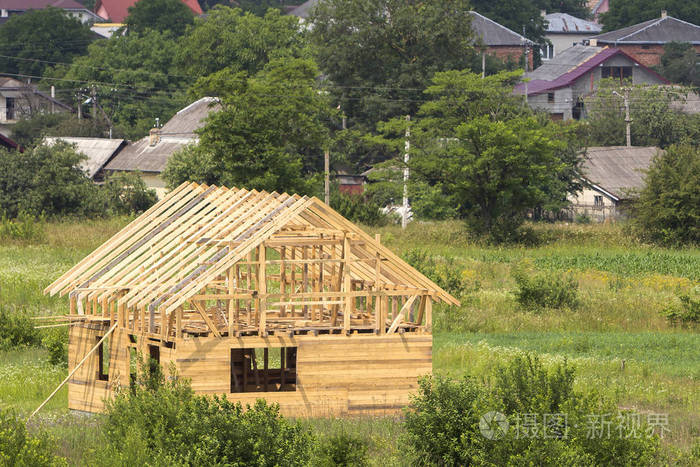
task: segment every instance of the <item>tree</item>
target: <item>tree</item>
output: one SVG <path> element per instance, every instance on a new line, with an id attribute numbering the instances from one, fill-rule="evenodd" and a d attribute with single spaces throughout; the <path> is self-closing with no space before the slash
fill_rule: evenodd
<path id="1" fill-rule="evenodd" d="M 606 32 L 637 24 L 649 20 L 659 18 L 662 10 L 666 10 L 668 15 L 695 24 L 700 24 L 700 3 L 691 1 L 681 0 L 610 0 L 608 12 L 601 14 L 600 19 Z"/>
<path id="2" fill-rule="evenodd" d="M 585 19 L 591 17 L 591 10 L 589 9 L 587 0 L 543 0 L 537 4 L 540 8 L 548 13 L 557 12 L 566 13 L 576 17 Z"/>
<path id="3" fill-rule="evenodd" d="M 327 121 L 331 113 L 327 98 L 316 89 L 315 82 L 318 77 L 318 71 L 314 63 L 307 59 L 281 59 L 272 61 L 260 72 L 248 80 L 242 73 L 230 77 L 232 81 L 223 88 L 235 90 L 227 94 L 219 93 L 223 109 L 209 116 L 203 129 L 199 131 L 200 142 L 171 158 L 163 175 L 171 186 L 190 180 L 271 191 L 283 191 L 307 194 L 315 193 L 319 179 L 313 175 L 321 170 L 323 149 L 328 143 Z"/>
<path id="4" fill-rule="evenodd" d="M 291 16 L 282 16 L 279 11 L 270 11 L 262 18 L 238 9 L 217 6 L 208 13 L 207 18 L 197 18 L 194 25 L 182 39 L 177 54 L 177 62 L 181 71 L 190 76 L 203 77 L 225 69 L 233 73 L 244 70 L 251 76 L 258 72 L 272 59 L 286 57 L 301 57 L 304 43 L 299 31 L 298 18 Z"/>
<path id="5" fill-rule="evenodd" d="M 148 29 L 164 32 L 170 32 L 176 36 L 182 35 L 185 31 L 187 27 L 193 23 L 194 15 L 190 9 L 184 4 L 182 0 L 138 0 L 133 6 L 128 7 L 128 15 L 125 21 L 129 32 L 143 33 Z"/>
<path id="6" fill-rule="evenodd" d="M 664 45 L 664 53 L 661 57 L 661 61 L 659 69 L 660 73 L 666 78 L 673 83 L 699 87 L 700 85 L 700 63 L 697 59 L 697 55 L 694 46 L 690 43 L 670 42 Z"/>
<path id="7" fill-rule="evenodd" d="M 628 86 L 629 92 L 632 144 L 636 146 L 656 146 L 664 148 L 674 144 L 700 139 L 700 115 L 684 113 L 673 107 L 683 103 L 688 97 L 688 90 L 680 88 L 670 89 L 664 86 Z M 593 146 L 624 145 L 626 139 L 624 101 L 619 82 L 614 80 L 602 80 L 596 93 L 586 98 L 585 103 L 588 115 L 586 122 L 588 137 L 588 145 Z"/>
<path id="8" fill-rule="evenodd" d="M 451 211 L 465 220 L 474 232 L 487 235 L 496 241 L 512 239 L 530 210 L 546 210 L 556 212 L 566 205 L 567 194 L 578 190 L 580 186 L 577 180 L 582 159 L 576 125 L 565 126 L 554 123 L 542 115 L 535 115 L 512 91 L 520 73 L 502 73 L 482 79 L 480 75 L 466 71 L 451 71 L 436 74 L 425 93 L 429 97 L 418 112 L 418 118 L 411 126 L 411 184 L 409 190 L 413 205 L 449 216 Z M 395 153 L 401 154 L 406 123 L 399 118 L 379 126 Z M 394 159 L 383 166 L 395 169 L 403 165 Z M 434 200 L 432 207 L 424 199 Z"/>
<path id="9" fill-rule="evenodd" d="M 645 178 L 645 185 L 633 206 L 633 228 L 641 238 L 666 245 L 690 244 L 700 244 L 700 150 L 697 146 L 685 145 L 674 145 L 656 157 Z"/>
<path id="10" fill-rule="evenodd" d="M 331 82 L 330 92 L 348 118 L 351 125 L 359 123 L 371 128 L 378 122 L 398 115 L 415 114 L 422 99 L 422 92 L 435 72 L 448 70 L 470 68 L 476 57 L 474 46 L 477 39 L 471 28 L 468 0 L 365 0 L 326 0 L 318 4 L 310 18 L 310 39 L 320 67 Z"/>
<path id="11" fill-rule="evenodd" d="M 21 120 L 14 124 L 12 137 L 19 144 L 24 147 L 33 146 L 40 143 L 45 136 L 86 137 L 107 137 L 109 128 L 101 121 L 97 122 L 87 119 L 79 119 L 74 115 L 67 113 L 58 113 L 52 114 L 48 114 L 39 114 L 31 118 Z"/>
<path id="12" fill-rule="evenodd" d="M 79 19 L 69 16 L 61 9 L 51 7 L 41 10 L 31 10 L 21 15 L 12 15 L 9 19 L 0 29 L 0 42 L 4 56 L 0 56 L 0 69 L 3 73 L 27 75 L 35 77 L 39 77 L 43 75 L 46 68 L 50 66 L 50 62 L 70 62 L 74 57 L 83 55 L 93 39 L 93 34 L 87 25 L 81 23 Z"/>
<path id="13" fill-rule="evenodd" d="M 129 139 L 137 139 L 147 134 L 149 128 L 153 127 L 156 117 L 162 122 L 167 121 L 174 113 L 188 103 L 185 88 L 186 77 L 175 72 L 174 59 L 179 45 L 169 33 L 147 30 L 143 34 L 133 33 L 123 36 L 114 36 L 107 40 L 97 41 L 89 47 L 87 55 L 76 59 L 68 69 L 56 69 L 55 74 L 61 77 L 63 85 L 75 88 L 77 82 L 81 89 L 79 93 L 83 100 L 91 95 L 94 86 L 98 103 L 112 120 L 119 132 Z"/>

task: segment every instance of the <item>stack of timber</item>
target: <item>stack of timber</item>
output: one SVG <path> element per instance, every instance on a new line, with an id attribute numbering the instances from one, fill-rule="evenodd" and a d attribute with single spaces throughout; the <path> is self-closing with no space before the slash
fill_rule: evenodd
<path id="1" fill-rule="evenodd" d="M 137 358 L 151 359 L 166 367 L 172 363 L 180 376 L 189 378 L 196 393 L 225 394 L 231 399 L 249 403 L 260 397 L 280 404 L 283 413 L 305 416 L 392 412 L 405 405 L 419 375 L 431 373 L 432 307 L 435 300 L 457 305 L 458 301 L 391 252 L 386 247 L 316 198 L 186 183 L 180 186 L 47 287 L 44 293 L 68 295 L 70 306 L 69 370 L 76 371 L 69 380 L 69 407 L 79 410 L 100 411 L 115 389 L 131 384 Z"/>

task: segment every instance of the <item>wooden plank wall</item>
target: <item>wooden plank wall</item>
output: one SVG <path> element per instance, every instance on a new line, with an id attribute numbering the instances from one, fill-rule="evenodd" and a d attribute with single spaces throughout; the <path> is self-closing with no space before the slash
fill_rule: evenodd
<path id="1" fill-rule="evenodd" d="M 282 337 L 244 337 L 236 339 L 198 338 L 177 340 L 176 345 L 176 363 L 179 376 L 190 379 L 194 391 L 201 394 L 226 394 L 230 400 L 253 404 L 259 397 L 279 404 L 283 414 L 291 416 L 317 417 L 351 415 L 388 415 L 398 413 L 408 402 L 410 394 L 416 391 L 418 377 L 432 372 L 432 335 L 409 334 L 384 336 L 354 334 L 350 336 L 336 335 Z M 293 392 L 230 393 L 230 348 L 297 347 L 297 390 Z"/>
<path id="2" fill-rule="evenodd" d="M 96 350 L 73 376 L 68 383 L 68 405 L 70 409 L 91 412 L 101 412 L 104 408 L 104 399 L 108 398 L 118 386 L 127 386 L 129 382 L 129 371 L 128 336 L 123 329 L 117 328 L 109 338 L 109 345 L 110 363 L 108 373 L 109 381 L 98 380 L 99 354 Z M 98 324 L 78 324 L 71 326 L 69 334 L 68 364 L 70 372 L 95 345 L 100 337 L 104 335 L 108 328 Z"/>

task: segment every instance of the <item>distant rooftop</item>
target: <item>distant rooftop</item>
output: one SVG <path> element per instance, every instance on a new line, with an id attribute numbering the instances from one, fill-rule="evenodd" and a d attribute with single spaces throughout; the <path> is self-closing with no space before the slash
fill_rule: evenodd
<path id="1" fill-rule="evenodd" d="M 631 26 L 590 37 L 589 40 L 595 39 L 599 45 L 602 44 L 663 44 L 674 41 L 691 43 L 695 45 L 700 45 L 700 26 L 668 16 L 662 15 L 662 17 L 650 20 Z"/>
<path id="2" fill-rule="evenodd" d="M 651 165 L 653 159 L 660 150 L 655 147 L 638 147 L 613 146 L 609 147 L 592 147 L 587 149 L 586 159 L 583 166 L 583 174 L 587 181 L 609 193 L 619 199 L 629 198 L 629 192 L 639 190 L 644 187 L 645 172 Z"/>
<path id="3" fill-rule="evenodd" d="M 547 33 L 574 34 L 578 34 L 597 33 L 601 32 L 602 28 L 599 24 L 579 18 L 573 16 L 565 13 L 552 13 L 545 15 L 545 20 L 548 22 Z"/>

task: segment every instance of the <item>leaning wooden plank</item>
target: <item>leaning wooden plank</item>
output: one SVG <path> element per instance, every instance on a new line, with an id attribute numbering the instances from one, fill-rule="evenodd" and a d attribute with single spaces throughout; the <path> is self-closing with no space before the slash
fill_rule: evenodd
<path id="1" fill-rule="evenodd" d="M 213 322 L 209 317 L 205 309 L 200 303 L 196 301 L 192 301 L 192 303 L 195 308 L 200 314 L 209 328 L 212 332 L 217 338 L 221 338 L 221 335 L 216 326 Z"/>
<path id="2" fill-rule="evenodd" d="M 388 335 L 394 333 L 403 320 L 406 313 L 411 307 L 416 300 L 418 296 L 412 296 L 403 306 L 395 318 L 387 332 Z"/>
<path id="3" fill-rule="evenodd" d="M 100 347 L 103 342 L 116 328 L 118 324 L 115 322 L 109 330 L 105 334 L 97 343 L 83 358 L 62 382 L 48 397 L 28 418 L 29 420 L 44 407 L 53 397 L 70 379 L 80 368 L 94 351 Z"/>

